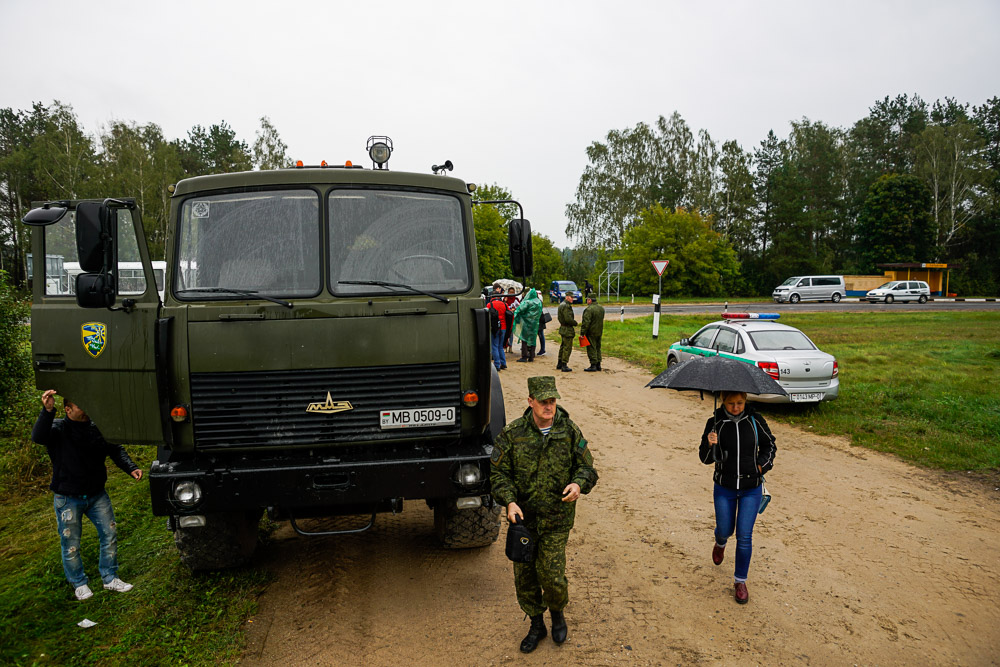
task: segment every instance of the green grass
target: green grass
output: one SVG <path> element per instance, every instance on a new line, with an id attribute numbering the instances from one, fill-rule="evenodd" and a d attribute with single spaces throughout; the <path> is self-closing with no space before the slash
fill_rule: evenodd
<path id="1" fill-rule="evenodd" d="M 92 524 L 84 520 L 82 555 L 95 597 L 83 602 L 75 601 L 63 575 L 51 492 L 6 498 L 0 514 L 0 617 L 4 630 L 0 639 L 0 664 L 31 665 L 163 665 L 232 664 L 238 660 L 244 639 L 242 629 L 257 607 L 257 599 L 267 583 L 267 574 L 258 568 L 193 576 L 180 562 L 163 517 L 153 517 L 149 510 L 149 489 L 145 479 L 137 482 L 110 464 L 108 490 L 114 506 L 118 528 L 119 576 L 136 587 L 128 594 L 103 590 L 97 570 L 98 538 Z M 130 448 L 130 453 L 143 470 L 148 470 L 153 448 Z M 75 625 L 85 617 L 97 623 L 95 627 L 83 629 Z M 9 453 L 9 440 L 0 455 Z"/>
<path id="2" fill-rule="evenodd" d="M 810 405 L 760 405 L 765 415 L 824 434 L 846 435 L 854 445 L 892 453 L 923 466 L 953 470 L 1000 470 L 1000 392 L 995 384 L 1000 376 L 1000 314 L 988 312 L 962 313 L 951 312 L 901 313 L 799 313 L 783 316 L 781 322 L 802 329 L 821 349 L 837 357 L 840 371 L 840 394 L 836 401 Z M 690 335 L 713 318 L 702 316 L 661 315 L 659 338 L 652 340 L 652 316 L 622 322 L 607 319 L 602 349 L 606 354 L 628 360 L 656 373 L 665 369 L 667 348 L 681 338 Z"/>

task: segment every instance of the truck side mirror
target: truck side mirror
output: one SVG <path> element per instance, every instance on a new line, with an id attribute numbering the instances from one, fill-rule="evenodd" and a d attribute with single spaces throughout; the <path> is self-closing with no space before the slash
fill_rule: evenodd
<path id="1" fill-rule="evenodd" d="M 76 236 L 79 261 L 81 269 L 85 272 L 99 272 L 113 267 L 113 241 L 115 237 L 113 226 L 114 218 L 110 209 L 102 203 L 90 202 L 81 202 L 76 208 Z"/>
<path id="2" fill-rule="evenodd" d="M 113 275 L 106 273 L 81 273 L 76 276 L 76 298 L 78 306 L 85 308 L 110 308 L 115 303 L 115 291 L 113 287 Z"/>
<path id="3" fill-rule="evenodd" d="M 533 259 L 530 221 L 523 219 L 515 219 L 510 222 L 509 229 L 509 239 L 510 261 L 513 275 L 525 277 L 531 276 L 533 272 Z"/>

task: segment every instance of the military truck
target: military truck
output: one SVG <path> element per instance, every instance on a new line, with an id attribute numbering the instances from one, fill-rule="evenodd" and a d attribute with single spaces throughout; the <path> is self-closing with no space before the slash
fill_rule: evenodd
<path id="1" fill-rule="evenodd" d="M 446 175 L 442 166 L 427 174 L 389 171 L 390 140 L 370 138 L 371 169 L 348 163 L 193 177 L 172 186 L 169 222 L 165 237 L 166 272 L 163 299 L 158 295 L 146 234 L 134 199 L 40 202 L 23 220 L 33 227 L 33 256 L 58 254 L 80 265 L 73 296 L 57 289 L 37 271 L 33 282 L 32 351 L 37 388 L 53 388 L 82 405 L 110 442 L 157 445 L 149 476 L 153 514 L 166 516 L 182 561 L 194 570 L 236 566 L 252 557 L 263 511 L 305 535 L 357 532 L 370 528 L 379 512 L 400 512 L 406 499 L 423 499 L 433 508 L 436 532 L 445 548 L 482 547 L 498 539 L 500 509 L 488 494 L 491 441 L 505 423 L 501 386 L 490 358 L 490 326 L 480 288 L 472 214 L 474 184 Z M 521 275 L 531 273 L 530 224 L 518 219 L 510 227 L 512 262 Z M 356 515 L 336 530 L 318 530 L 315 517 Z M 143 279 L 122 280 L 122 267 L 141 261 Z"/>

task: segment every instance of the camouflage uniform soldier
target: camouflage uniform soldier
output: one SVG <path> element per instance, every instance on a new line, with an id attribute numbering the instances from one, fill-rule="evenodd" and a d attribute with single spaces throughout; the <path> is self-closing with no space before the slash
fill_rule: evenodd
<path id="1" fill-rule="evenodd" d="M 588 304 L 583 314 L 580 326 L 580 336 L 586 336 L 591 344 L 585 348 L 591 365 L 584 371 L 589 372 L 600 371 L 602 358 L 601 353 L 601 340 L 605 313 L 604 309 L 597 301 L 596 295 L 591 294 L 586 297 Z"/>
<path id="2" fill-rule="evenodd" d="M 575 502 L 581 494 L 589 493 L 599 479 L 586 441 L 565 410 L 555 404 L 558 394 L 553 376 L 528 378 L 529 409 L 518 419 L 507 425 L 498 437 L 493 449 L 491 481 L 493 497 L 507 508 L 507 517 L 513 524 L 521 520 L 537 539 L 537 553 L 533 563 L 514 563 L 515 587 L 519 606 L 531 619 L 531 628 L 519 647 L 522 652 L 530 653 L 547 634 L 543 614 L 546 608 L 550 609 L 553 641 L 561 645 L 567 638 L 567 628 L 563 611 L 569 599 L 565 571 L 565 549 L 575 516 Z"/>
<path id="3" fill-rule="evenodd" d="M 571 294 L 567 293 L 563 302 L 559 306 L 557 312 L 558 321 L 560 325 L 559 330 L 561 341 L 558 360 L 557 369 L 569 373 L 572 369 L 568 367 L 568 362 L 572 349 L 575 332 L 575 328 L 578 324 L 574 316 L 572 305 L 573 298 Z"/>

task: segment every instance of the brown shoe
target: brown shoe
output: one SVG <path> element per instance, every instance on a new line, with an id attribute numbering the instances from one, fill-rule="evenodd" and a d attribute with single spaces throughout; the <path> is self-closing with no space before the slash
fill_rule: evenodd
<path id="1" fill-rule="evenodd" d="M 725 546 L 718 546 L 718 544 L 713 545 L 712 558 L 713 562 L 716 566 L 722 563 L 724 559 L 724 554 Z"/>
<path id="2" fill-rule="evenodd" d="M 737 582 L 735 585 L 735 592 L 734 594 L 736 602 L 740 604 L 746 604 L 749 598 L 747 586 L 745 582 Z"/>

